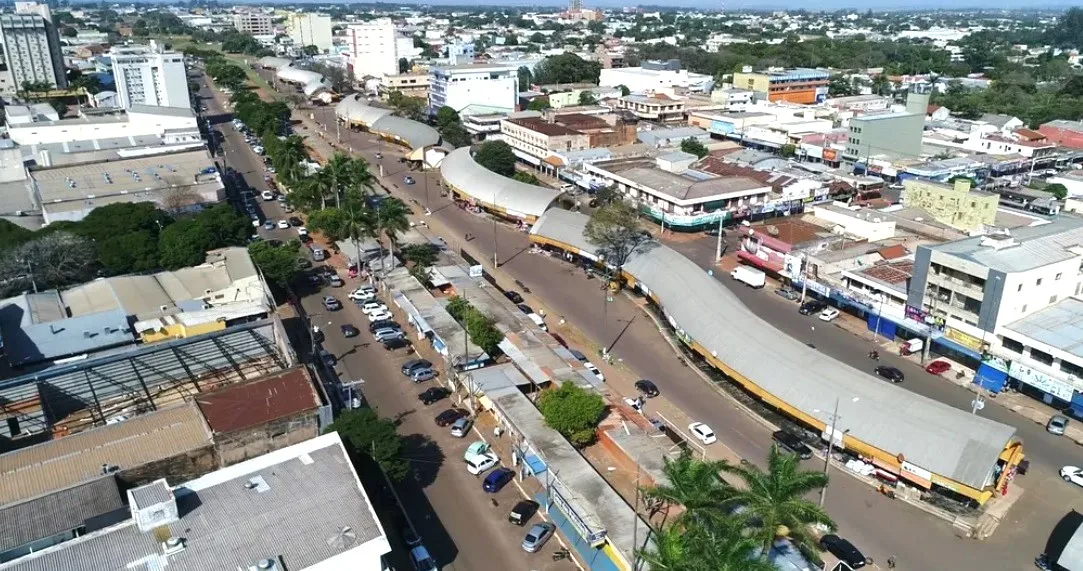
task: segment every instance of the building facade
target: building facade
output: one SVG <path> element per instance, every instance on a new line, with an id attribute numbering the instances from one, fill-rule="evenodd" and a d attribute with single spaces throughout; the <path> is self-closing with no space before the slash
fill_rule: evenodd
<path id="1" fill-rule="evenodd" d="M 235 29 L 239 32 L 255 36 L 274 36 L 274 30 L 273 17 L 269 14 L 254 12 L 244 12 L 233 15 L 233 24 Z"/>
<path id="2" fill-rule="evenodd" d="M 643 67 L 622 67 L 602 68 L 598 84 L 603 87 L 614 87 L 623 86 L 627 88 L 633 93 L 643 93 L 665 89 L 682 88 L 701 93 L 710 93 L 715 84 L 713 76 L 691 72 L 679 68 L 679 62 L 675 65 L 671 62 L 644 62 Z"/>
<path id="3" fill-rule="evenodd" d="M 297 47 L 303 47 L 313 45 L 319 48 L 321 52 L 327 52 L 333 47 L 331 17 L 327 15 L 311 13 L 292 13 L 287 20 L 287 32 Z"/>
<path id="4" fill-rule="evenodd" d="M 864 162 L 871 157 L 885 155 L 895 158 L 911 158 L 921 156 L 922 138 L 925 121 L 925 113 L 893 113 L 856 117 L 850 120 L 849 135 L 842 159 L 847 163 Z"/>
<path id="5" fill-rule="evenodd" d="M 188 108 L 191 104 L 183 55 L 176 52 L 166 52 L 162 47 L 152 40 L 149 46 L 119 46 L 112 49 L 110 54 L 115 85 L 119 106 L 129 110 L 133 105 Z"/>
<path id="6" fill-rule="evenodd" d="M 813 104 L 821 101 L 827 97 L 830 74 L 825 71 L 810 69 L 772 70 L 761 72 L 753 72 L 749 67 L 741 72 L 735 73 L 733 77 L 733 87 L 750 90 L 756 93 L 758 99 L 765 99 L 771 101 L 782 101 L 803 104 Z"/>
<path id="7" fill-rule="evenodd" d="M 429 104 L 430 112 L 434 112 L 442 106 L 447 106 L 459 111 L 473 105 L 497 111 L 509 112 L 515 110 L 518 94 L 518 66 L 474 64 L 432 68 L 429 74 Z"/>
<path id="8" fill-rule="evenodd" d="M 638 119 L 666 123 L 676 123 L 684 120 L 685 105 L 683 101 L 674 99 L 661 94 L 649 96 L 634 94 L 622 97 L 618 101 L 618 108 L 632 112 Z"/>
<path id="9" fill-rule="evenodd" d="M 429 76 L 426 74 L 399 74 L 395 75 L 386 75 L 382 76 L 379 83 L 378 90 L 380 97 L 386 99 L 393 92 L 398 91 L 407 96 L 427 99 L 429 88 Z"/>
<path id="10" fill-rule="evenodd" d="M 971 188 L 971 180 L 963 178 L 957 179 L 952 185 L 914 178 L 908 178 L 903 182 L 904 188 L 900 199 L 904 206 L 920 208 L 929 212 L 936 221 L 967 233 L 994 224 L 999 199 L 998 195 Z"/>
<path id="11" fill-rule="evenodd" d="M 67 88 L 67 79 L 57 31 L 52 22 L 36 14 L 0 15 L 0 41 L 2 41 L 5 60 L 10 73 L 14 89 L 19 91 L 25 82 L 43 82 L 54 88 Z"/>
<path id="12" fill-rule="evenodd" d="M 538 118 L 509 118 L 501 121 L 501 131 L 502 139 L 511 146 L 517 155 L 524 154 L 532 158 L 543 161 L 555 153 L 567 152 L 589 148 L 589 136 L 578 131 L 556 123 L 550 123 Z"/>
<path id="13" fill-rule="evenodd" d="M 398 64 L 397 33 L 395 25 L 390 18 L 380 18 L 362 23 L 352 24 L 347 27 L 347 44 L 355 78 L 360 80 L 368 76 L 379 77 L 398 74 L 399 70 Z"/>

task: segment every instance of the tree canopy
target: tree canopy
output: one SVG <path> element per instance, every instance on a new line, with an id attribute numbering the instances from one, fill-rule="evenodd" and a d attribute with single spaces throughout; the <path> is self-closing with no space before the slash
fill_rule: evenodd
<path id="1" fill-rule="evenodd" d="M 705 157 L 709 152 L 705 146 L 697 139 L 690 137 L 683 140 L 680 145 L 681 151 L 695 155 L 699 158 Z"/>
<path id="2" fill-rule="evenodd" d="M 549 57 L 536 65 L 533 74 L 533 83 L 540 84 L 575 83 L 583 82 L 598 83 L 601 69 L 601 63 L 594 61 L 587 61 L 572 53 L 565 53 Z"/>
<path id="3" fill-rule="evenodd" d="M 479 147 L 474 156 L 474 161 L 489 170 L 506 177 L 513 177 L 516 171 L 515 166 L 516 158 L 510 145 L 503 141 L 489 141 L 484 143 Z"/>
<path id="4" fill-rule="evenodd" d="M 377 463 L 391 481 L 400 482 L 406 478 L 410 468 L 408 462 L 403 458 L 404 442 L 397 432 L 395 423 L 391 420 L 380 418 L 375 411 L 365 408 L 345 411 L 331 424 L 327 428 L 325 432 L 337 432 L 353 458 L 366 458 Z"/>
<path id="5" fill-rule="evenodd" d="M 575 446 L 582 447 L 595 441 L 595 431 L 606 410 L 606 405 L 600 394 L 580 387 L 572 382 L 565 382 L 558 388 L 544 391 L 539 398 L 537 404 L 547 425 L 563 435 Z"/>
<path id="6" fill-rule="evenodd" d="M 615 201 L 596 210 L 588 221 L 584 232 L 587 239 L 598 247 L 598 251 L 609 265 L 614 267 L 618 275 L 634 251 L 641 247 L 650 240 L 650 235 L 640 226 L 638 213 L 635 208 L 621 201 Z"/>
<path id="7" fill-rule="evenodd" d="M 300 267 L 299 243 L 292 240 L 284 244 L 273 245 L 269 242 L 260 240 L 248 245 L 248 252 L 253 262 L 262 273 L 267 281 L 280 287 L 287 288 L 299 271 Z"/>

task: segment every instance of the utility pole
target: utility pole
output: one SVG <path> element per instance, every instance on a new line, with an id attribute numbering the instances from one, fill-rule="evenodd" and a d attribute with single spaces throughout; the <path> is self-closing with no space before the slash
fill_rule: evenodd
<path id="1" fill-rule="evenodd" d="M 800 303 L 804 303 L 806 299 L 808 278 L 808 258 L 807 254 L 802 254 L 802 289 L 801 294 Z"/>
<path id="2" fill-rule="evenodd" d="M 495 190 L 492 203 L 493 209 L 492 215 L 493 217 L 493 260 L 494 268 L 499 268 L 498 255 L 497 228 L 496 195 Z"/>
<path id="3" fill-rule="evenodd" d="M 839 398 L 836 398 L 834 410 L 832 417 L 831 430 L 828 436 L 828 445 L 824 457 L 824 464 L 823 473 L 825 477 L 828 476 L 830 457 L 834 442 L 838 418 Z M 819 501 L 819 507 L 823 507 L 825 502 L 827 490 L 827 481 L 821 490 Z"/>
<path id="4" fill-rule="evenodd" d="M 715 258 L 716 262 L 721 260 L 722 254 L 723 230 L 723 222 L 725 217 L 725 213 L 720 208 L 719 213 L 718 228 L 718 232 L 716 248 L 716 254 Z"/>

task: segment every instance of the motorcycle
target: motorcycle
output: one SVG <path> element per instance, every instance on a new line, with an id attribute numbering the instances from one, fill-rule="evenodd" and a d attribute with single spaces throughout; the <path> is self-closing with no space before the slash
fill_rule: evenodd
<path id="1" fill-rule="evenodd" d="M 874 350 L 875 351 L 870 351 L 868 354 L 868 358 L 872 360 L 877 361 L 879 360 L 879 354 L 878 352 Z"/>

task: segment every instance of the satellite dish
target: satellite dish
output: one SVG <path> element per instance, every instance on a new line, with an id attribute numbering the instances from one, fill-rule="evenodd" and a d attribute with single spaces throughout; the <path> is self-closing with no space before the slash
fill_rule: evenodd
<path id="1" fill-rule="evenodd" d="M 333 536 L 327 540 L 328 545 L 334 548 L 344 550 L 354 545 L 357 541 L 357 534 L 348 526 L 344 526 Z"/>

